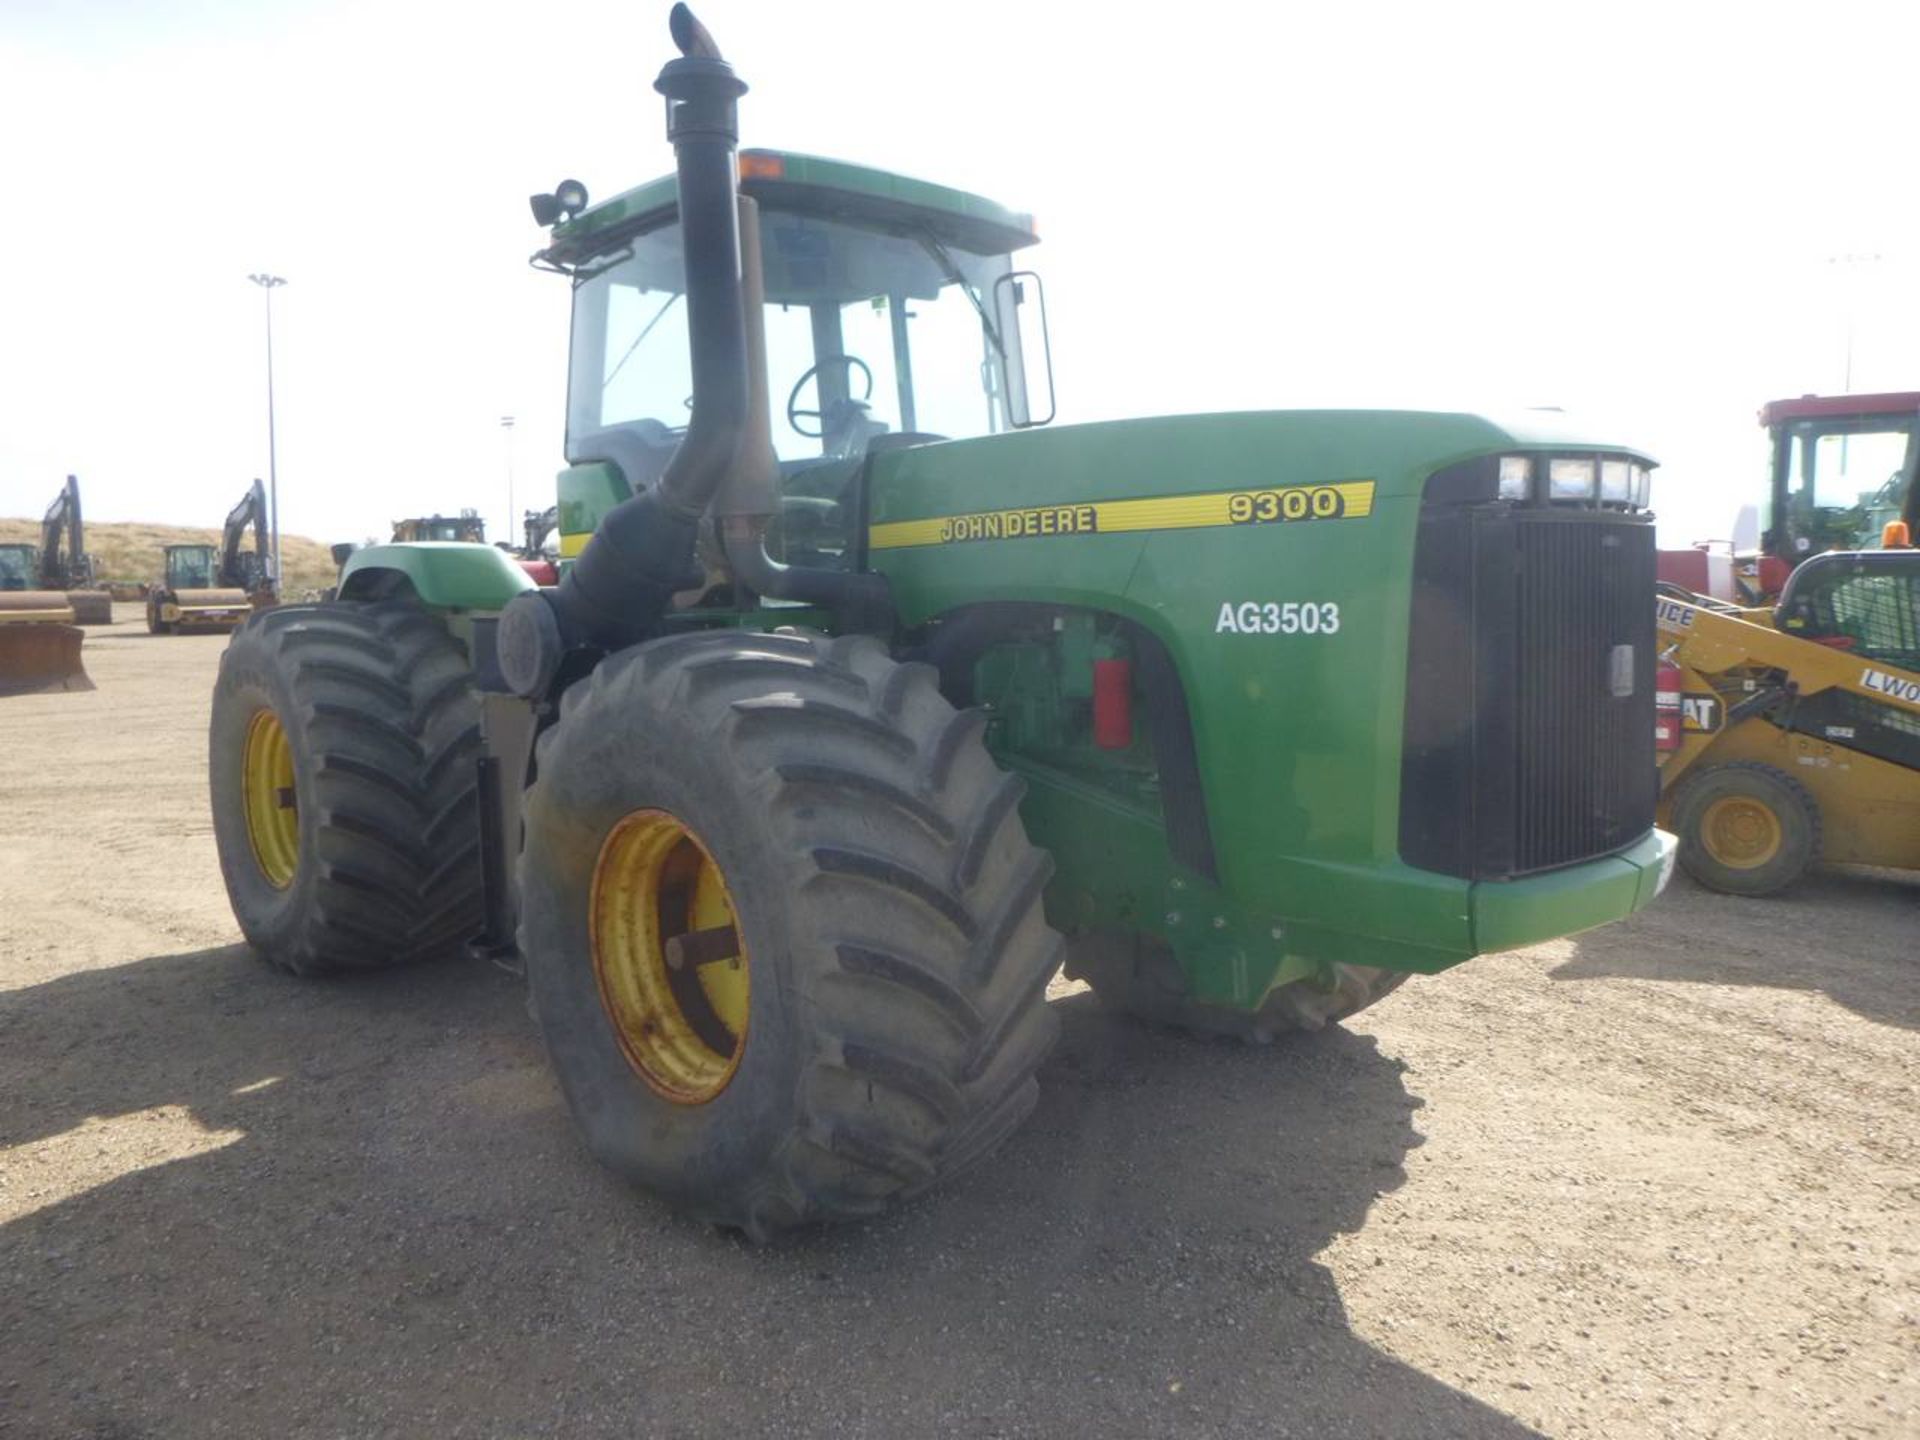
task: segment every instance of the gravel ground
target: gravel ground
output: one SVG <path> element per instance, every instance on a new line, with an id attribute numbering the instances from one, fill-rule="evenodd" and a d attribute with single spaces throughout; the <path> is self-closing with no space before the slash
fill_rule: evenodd
<path id="1" fill-rule="evenodd" d="M 1417 980 L 1345 1028 L 1259 1051 L 1189 1040 L 1116 1021 L 1069 986 L 1055 996 L 1065 1028 L 1035 1118 L 999 1156 L 959 1183 L 877 1223 L 754 1248 L 676 1217 L 598 1171 L 577 1147 L 512 976 L 468 963 L 341 983 L 297 982 L 266 969 L 240 946 L 218 876 L 203 784 L 206 706 L 222 638 L 151 639 L 127 607 L 85 644 L 98 692 L 0 700 L 0 1433 L 8 1436 L 607 1435 L 1908 1436 L 1920 1433 L 1920 1208 L 1915 1163 L 1918 883 L 1911 877 L 1828 874 L 1777 902 L 1733 902 L 1677 882 L 1654 910 L 1613 928 Z"/>

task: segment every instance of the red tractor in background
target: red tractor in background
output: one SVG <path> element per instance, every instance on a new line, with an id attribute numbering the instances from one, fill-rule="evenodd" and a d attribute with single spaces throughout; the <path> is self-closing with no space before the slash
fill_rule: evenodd
<path id="1" fill-rule="evenodd" d="M 1738 553 L 1732 542 L 1713 541 L 1659 553 L 1658 579 L 1697 594 L 1745 606 L 1765 606 L 1778 598 L 1795 566 L 1815 554 L 1909 544 L 1920 523 L 1920 489 L 1914 482 L 1920 463 L 1920 391 L 1797 398 L 1768 402 L 1758 414 L 1771 439 L 1771 472 L 1757 553 Z"/>

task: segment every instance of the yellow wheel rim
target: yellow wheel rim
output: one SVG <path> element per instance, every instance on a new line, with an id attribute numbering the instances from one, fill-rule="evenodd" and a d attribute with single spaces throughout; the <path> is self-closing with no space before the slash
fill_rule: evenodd
<path id="1" fill-rule="evenodd" d="M 1782 849 L 1784 832 L 1779 818 L 1772 809 L 1757 799 L 1741 796 L 1728 796 L 1713 802 L 1701 818 L 1701 841 L 1710 857 L 1718 863 L 1732 869 L 1754 869 L 1769 863 Z"/>
<path id="2" fill-rule="evenodd" d="M 249 843 L 261 874 L 278 890 L 291 885 L 299 859 L 298 815 L 291 750 L 286 732 L 272 710 L 261 709 L 251 718 L 242 761 L 243 800 Z"/>
<path id="3" fill-rule="evenodd" d="M 612 828 L 600 850 L 590 896 L 592 960 L 601 999 L 630 1063 L 656 1092 L 674 1103 L 696 1105 L 717 1097 L 731 1081 L 744 1051 L 749 1011 L 749 965 L 731 897 L 720 870 L 702 842 L 676 818 L 663 811 L 649 809 L 632 812 Z"/>

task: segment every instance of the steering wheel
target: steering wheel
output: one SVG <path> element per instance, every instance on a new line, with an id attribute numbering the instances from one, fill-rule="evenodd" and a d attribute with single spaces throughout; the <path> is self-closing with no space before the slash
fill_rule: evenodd
<path id="1" fill-rule="evenodd" d="M 825 357 L 805 371 L 796 382 L 790 393 L 786 408 L 786 418 L 795 432 L 806 438 L 821 438 L 826 430 L 826 416 L 820 409 L 806 410 L 797 408 L 798 400 L 806 384 L 828 365 L 838 364 L 846 367 L 850 378 L 853 371 L 857 370 L 864 380 L 864 392 L 854 401 L 864 407 L 873 394 L 873 377 L 871 369 L 864 360 L 849 354 L 838 354 Z M 819 428 L 809 431 L 800 423 L 803 418 L 818 422 Z"/>

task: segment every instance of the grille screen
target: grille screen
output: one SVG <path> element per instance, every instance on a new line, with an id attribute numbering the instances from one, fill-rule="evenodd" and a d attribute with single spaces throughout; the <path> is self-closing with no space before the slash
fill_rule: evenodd
<path id="1" fill-rule="evenodd" d="M 1545 514 L 1524 516 L 1517 526 L 1515 685 L 1518 713 L 1515 729 L 1516 798 L 1514 871 L 1523 872 L 1568 863 L 1624 847 L 1652 826 L 1658 784 L 1653 752 L 1654 643 L 1652 613 L 1655 578 L 1654 554 L 1644 525 Z"/>
<path id="2" fill-rule="evenodd" d="M 1643 517 L 1610 512 L 1436 502 L 1431 489 L 1422 516 L 1416 561 L 1402 777 L 1401 854 L 1411 865 L 1470 878 L 1503 878 L 1583 861 L 1623 848 L 1651 829 L 1657 797 L 1654 733 L 1654 536 Z"/>

